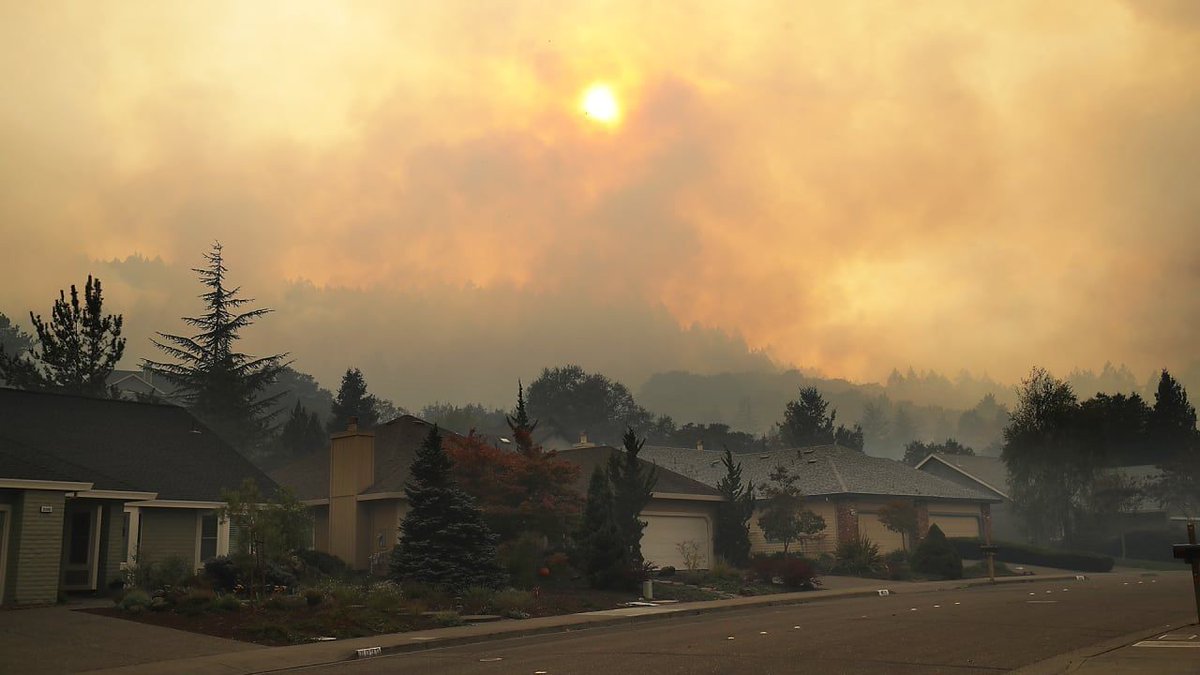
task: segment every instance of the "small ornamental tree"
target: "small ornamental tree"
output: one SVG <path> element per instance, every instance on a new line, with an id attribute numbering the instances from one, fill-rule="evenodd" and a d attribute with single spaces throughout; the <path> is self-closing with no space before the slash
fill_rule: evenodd
<path id="1" fill-rule="evenodd" d="M 892 500 L 879 509 L 877 516 L 880 522 L 889 530 L 902 535 L 902 546 L 905 551 L 909 551 L 909 542 L 916 539 L 918 535 L 918 515 L 917 510 L 913 504 L 902 500 Z"/>
<path id="2" fill-rule="evenodd" d="M 490 445 L 480 436 L 472 432 L 468 436 L 446 441 L 446 451 L 453 463 L 453 475 L 462 488 L 475 497 L 489 527 L 505 541 L 525 532 L 532 532 L 543 536 L 552 543 L 559 543 L 573 527 L 584 502 L 574 487 L 579 474 L 579 466 L 558 458 L 554 451 L 544 451 L 534 443 L 520 453 L 508 452 Z"/>
<path id="3" fill-rule="evenodd" d="M 824 518 L 818 514 L 808 509 L 802 509 L 797 516 L 797 530 L 799 533 L 798 542 L 803 550 L 804 543 L 820 538 L 827 527 L 827 524 Z"/>
<path id="4" fill-rule="evenodd" d="M 937 576 L 948 579 L 960 579 L 963 574 L 962 560 L 955 547 L 951 544 L 937 525 L 932 525 L 927 535 L 917 547 L 912 560 L 912 568 L 919 573 Z"/>
<path id="5" fill-rule="evenodd" d="M 395 580 L 413 580 L 458 590 L 474 586 L 496 588 L 505 580 L 496 560 L 495 536 L 487 526 L 474 500 L 456 483 L 451 474 L 453 463 L 443 450 L 440 432 L 435 424 L 417 453 L 411 469 L 411 479 L 404 488 L 410 508 L 400 527 L 400 542 L 393 550 L 390 571 Z"/>
<path id="6" fill-rule="evenodd" d="M 512 415 L 506 415 L 505 419 L 514 437 L 514 441 L 521 453 L 527 455 L 534 454 L 535 449 L 532 434 L 538 424 L 537 420 L 531 420 L 526 409 L 523 386 L 519 380 L 518 385 L 518 396 L 517 405 Z"/>
<path id="7" fill-rule="evenodd" d="M 798 476 L 791 474 L 785 466 L 779 464 L 769 475 L 769 483 L 763 484 L 763 491 L 767 498 L 767 505 L 765 511 L 758 519 L 758 523 L 768 541 L 782 543 L 784 547 L 784 555 L 787 555 L 790 544 L 800 539 L 803 534 L 799 517 L 804 502 L 802 494 L 796 484 Z"/>
<path id="8" fill-rule="evenodd" d="M 264 567 L 266 563 L 279 561 L 305 547 L 312 533 L 312 511 L 296 498 L 290 490 L 281 487 L 272 498 L 264 498 L 256 481 L 246 478 L 237 490 L 222 492 L 225 504 L 216 511 L 219 520 L 228 520 L 237 533 L 236 548 L 239 555 L 252 557 L 253 562 L 250 581 L 251 589 L 259 589 L 264 579 Z"/>
<path id="9" fill-rule="evenodd" d="M 715 554 L 740 567 L 745 566 L 749 559 L 750 547 L 748 524 L 754 510 L 754 493 L 753 486 L 744 485 L 742 481 L 742 467 L 740 462 L 735 464 L 730 450 L 726 448 L 722 457 L 722 461 L 727 473 L 716 486 L 724 498 L 717 508 L 714 542 Z"/>

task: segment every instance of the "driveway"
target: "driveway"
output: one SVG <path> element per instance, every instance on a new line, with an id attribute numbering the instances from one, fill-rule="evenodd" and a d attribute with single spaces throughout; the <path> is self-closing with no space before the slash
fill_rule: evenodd
<path id="1" fill-rule="evenodd" d="M 42 608 L 0 610 L 0 674 L 69 673 L 157 661 L 263 648 L 256 645 L 75 611 L 82 604 Z"/>

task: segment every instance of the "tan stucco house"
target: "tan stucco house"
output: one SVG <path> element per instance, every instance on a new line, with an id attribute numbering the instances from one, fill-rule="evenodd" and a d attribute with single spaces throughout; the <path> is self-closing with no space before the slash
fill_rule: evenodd
<path id="1" fill-rule="evenodd" d="M 745 483 L 754 485 L 758 494 L 774 468 L 782 465 L 799 478 L 797 485 L 805 496 L 805 507 L 823 517 L 827 526 L 825 532 L 811 541 L 801 542 L 800 549 L 807 554 L 833 552 L 839 543 L 864 535 L 879 546 L 881 553 L 904 547 L 901 535 L 885 528 L 878 518 L 879 509 L 890 502 L 900 500 L 912 503 L 918 512 L 919 531 L 924 532 L 935 523 L 949 536 L 986 536 L 990 525 L 990 506 L 1000 499 L 917 470 L 897 461 L 871 456 L 836 444 L 733 455 L 742 466 L 742 478 Z M 640 457 L 714 488 L 724 476 L 723 452 L 698 448 L 645 446 Z M 751 549 L 753 553 L 782 551 L 782 544 L 767 540 L 757 522 L 765 504 L 761 500 L 750 522 Z"/>
<path id="2" fill-rule="evenodd" d="M 430 431 L 430 423 L 407 414 L 365 432 L 354 427 L 332 436 L 330 450 L 315 453 L 271 473 L 273 480 L 292 489 L 300 499 L 314 509 L 314 548 L 338 556 L 358 570 L 385 564 L 393 546 L 398 542 L 399 526 L 409 509 L 404 490 L 416 452 Z M 658 485 L 650 505 L 641 515 L 648 524 L 643 539 L 643 557 L 659 565 L 683 565 L 677 544 L 684 541 L 696 541 L 706 565 L 712 558 L 712 534 L 714 510 L 721 499 L 715 489 L 670 471 L 660 471 Z M 583 444 L 559 452 L 559 457 L 582 467 L 576 489 L 585 495 L 592 469 L 615 451 L 612 447 Z M 442 430 L 444 440 L 455 433 Z"/>
<path id="3" fill-rule="evenodd" d="M 199 567 L 205 559 L 229 552 L 230 528 L 215 516 L 223 491 L 237 488 L 246 477 L 256 480 L 265 495 L 275 490 L 275 483 L 181 407 L 0 388 L 0 603 L 16 605 L 55 603 L 60 591 L 97 591 L 119 576 L 124 565 L 178 556 Z"/>

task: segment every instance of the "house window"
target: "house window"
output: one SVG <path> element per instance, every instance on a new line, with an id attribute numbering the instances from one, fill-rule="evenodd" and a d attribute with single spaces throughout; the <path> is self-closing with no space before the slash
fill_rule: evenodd
<path id="1" fill-rule="evenodd" d="M 215 557 L 217 553 L 218 529 L 218 520 L 216 514 L 201 515 L 200 549 L 200 563 Z"/>

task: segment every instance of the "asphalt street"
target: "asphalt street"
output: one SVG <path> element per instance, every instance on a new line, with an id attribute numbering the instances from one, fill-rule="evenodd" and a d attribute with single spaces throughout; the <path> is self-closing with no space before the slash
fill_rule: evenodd
<path id="1" fill-rule="evenodd" d="M 1142 630 L 1149 632 L 1196 621 L 1189 574 L 1173 572 L 1103 576 L 1082 581 L 1036 582 L 926 593 L 850 599 L 804 605 L 740 610 L 550 635 L 487 641 L 461 646 L 398 654 L 304 670 L 322 673 L 582 674 L 699 673 L 990 673 L 1007 671 Z"/>

